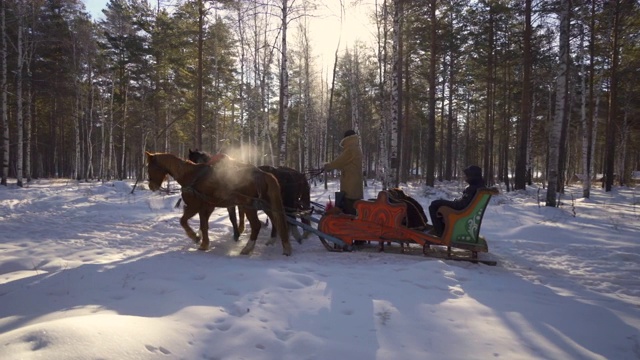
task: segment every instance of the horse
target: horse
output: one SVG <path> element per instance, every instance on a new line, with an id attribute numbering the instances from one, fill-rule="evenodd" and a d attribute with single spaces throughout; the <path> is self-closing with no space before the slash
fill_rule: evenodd
<path id="1" fill-rule="evenodd" d="M 276 167 L 264 165 L 257 167 L 261 170 L 273 174 L 279 182 L 281 189 L 281 195 L 287 216 L 295 219 L 296 214 L 302 211 L 307 211 L 311 209 L 310 194 L 310 186 L 307 180 L 306 175 L 292 168 L 282 166 Z M 244 232 L 244 212 L 240 209 L 238 210 L 240 221 L 238 224 L 235 215 L 235 209 L 229 208 L 230 219 L 234 230 L 234 235 Z M 205 152 L 197 149 L 193 150 L 189 149 L 188 159 L 195 163 L 208 163 L 212 160 L 212 156 Z M 301 236 L 296 226 L 289 226 L 294 236 L 300 244 L 302 239 L 308 237 L 310 233 L 305 230 Z M 310 220 L 304 216 L 300 216 L 301 222 L 310 226 Z M 271 237 L 275 237 L 276 233 L 276 229 L 272 227 Z"/>
<path id="2" fill-rule="evenodd" d="M 238 206 L 246 215 L 251 227 L 250 239 L 240 253 L 244 255 L 250 254 L 254 248 L 261 225 L 257 213 L 260 208 L 271 218 L 281 240 L 284 255 L 291 256 L 292 250 L 288 237 L 288 225 L 285 219 L 285 213 L 278 181 L 272 174 L 263 171 L 252 165 L 239 162 L 223 155 L 213 164 L 197 164 L 168 153 L 152 153 L 145 151 L 150 190 L 155 191 L 160 188 L 167 175 L 171 175 L 181 186 L 182 198 L 185 204 L 180 222 L 186 233 L 196 244 L 200 243 L 199 250 L 209 250 L 208 226 L 209 218 L 215 207 L 227 207 Z M 192 230 L 187 221 L 199 213 L 201 238 Z M 273 244 L 276 238 L 271 238 L 267 245 Z"/>

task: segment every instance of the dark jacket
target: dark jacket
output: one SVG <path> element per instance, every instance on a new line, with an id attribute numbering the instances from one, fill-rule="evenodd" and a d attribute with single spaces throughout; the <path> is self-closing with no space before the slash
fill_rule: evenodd
<path id="1" fill-rule="evenodd" d="M 464 172 L 466 176 L 466 180 L 469 184 L 463 192 L 462 197 L 456 199 L 452 201 L 451 207 L 457 210 L 461 210 L 468 206 L 471 202 L 478 189 L 485 187 L 485 182 L 483 178 L 481 169 L 477 166 L 473 165 L 465 169 Z"/>
<path id="2" fill-rule="evenodd" d="M 469 185 L 465 188 L 461 197 L 451 201 L 447 200 L 439 199 L 432 201 L 429 207 L 429 212 L 434 228 L 432 234 L 436 236 L 442 236 L 445 226 L 442 218 L 438 216 L 438 211 L 440 207 L 444 206 L 452 208 L 456 210 L 461 210 L 465 208 L 470 204 L 478 189 L 486 187 L 482 175 L 482 171 L 480 167 L 473 165 L 465 169 L 466 180 Z"/>

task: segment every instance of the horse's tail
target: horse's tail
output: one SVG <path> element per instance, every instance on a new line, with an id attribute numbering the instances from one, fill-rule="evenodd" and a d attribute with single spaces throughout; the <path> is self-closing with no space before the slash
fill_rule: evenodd
<path id="1" fill-rule="evenodd" d="M 288 227 L 285 217 L 285 211 L 282 199 L 280 186 L 276 178 L 273 174 L 267 172 L 263 172 L 267 188 L 266 190 L 272 216 L 273 225 L 277 230 L 282 242 L 283 252 L 286 256 L 291 254 L 291 246 L 289 242 Z"/>

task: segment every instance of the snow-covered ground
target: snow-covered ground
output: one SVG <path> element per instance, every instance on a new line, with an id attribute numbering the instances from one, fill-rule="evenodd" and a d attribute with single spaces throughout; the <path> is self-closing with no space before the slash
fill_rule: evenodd
<path id="1" fill-rule="evenodd" d="M 497 267 L 401 254 L 392 246 L 386 254 L 373 251 L 327 253 L 315 235 L 300 244 L 293 241 L 293 256 L 284 257 L 280 244 L 265 246 L 269 231 L 263 230 L 252 256 L 238 255 L 248 237 L 248 231 L 234 243 L 226 209 L 217 209 L 210 220 L 211 251 L 198 252 L 177 223 L 182 211 L 174 207 L 180 194 L 164 195 L 138 187 L 131 195 L 131 182 L 81 183 L 70 180 L 37 180 L 23 188 L 0 186 L 0 359 L 328 359 L 332 360 L 407 359 L 640 359 L 640 190 L 620 187 L 608 194 L 594 187 L 592 199 L 580 199 L 581 189 L 570 188 L 560 209 L 544 207 L 544 189 L 495 195 L 486 211 L 481 232 L 488 240 L 491 256 L 499 261 Z M 426 207 L 437 197 L 453 198 L 462 191 L 462 183 L 446 183 L 430 189 L 415 185 L 402 188 Z M 327 192 L 322 186 L 312 187 L 313 199 L 324 204 L 337 186 L 334 181 Z M 372 183 L 366 190 L 368 198 L 375 198 L 380 186 Z"/>

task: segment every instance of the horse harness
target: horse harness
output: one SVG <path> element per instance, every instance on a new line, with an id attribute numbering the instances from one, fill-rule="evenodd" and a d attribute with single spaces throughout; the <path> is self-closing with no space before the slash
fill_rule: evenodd
<path id="1" fill-rule="evenodd" d="M 212 197 L 196 189 L 197 183 L 207 174 L 209 170 L 214 171 L 216 166 L 220 165 L 221 160 L 228 158 L 223 154 L 219 154 L 212 158 L 206 165 L 208 166 L 202 166 L 201 168 L 191 182 L 187 185 L 181 187 L 181 192 L 183 193 L 188 191 L 201 200 L 209 204 L 214 205 L 218 204 L 212 198 Z M 222 198 L 223 201 L 230 201 L 233 196 L 246 198 L 252 200 L 252 205 L 243 205 L 263 211 L 269 207 L 267 202 L 263 199 L 263 195 L 260 188 L 256 185 L 256 191 L 259 197 L 253 197 L 233 191 L 229 192 L 229 196 Z M 257 184 L 257 174 L 256 169 L 251 169 L 252 173 L 254 176 L 254 184 Z"/>

